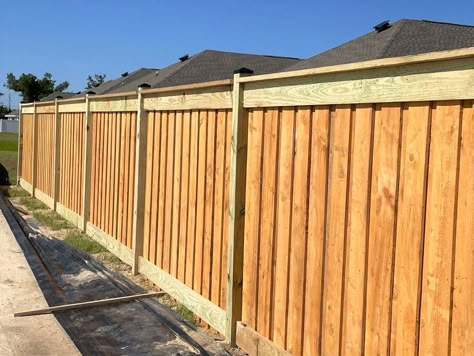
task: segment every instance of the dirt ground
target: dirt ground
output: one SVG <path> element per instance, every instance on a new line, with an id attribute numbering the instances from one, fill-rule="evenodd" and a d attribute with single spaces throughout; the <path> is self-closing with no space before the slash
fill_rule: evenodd
<path id="1" fill-rule="evenodd" d="M 35 317 L 34 322 L 28 318 L 13 318 L 14 312 L 43 308 L 48 306 L 34 276 L 3 215 L 0 210 L 0 243 L 2 254 L 0 261 L 0 355 L 74 355 L 79 354 L 75 346 L 52 314 Z"/>
<path id="2" fill-rule="evenodd" d="M 185 333 L 190 336 L 189 342 L 195 341 L 199 344 L 204 346 L 208 351 L 204 354 L 225 355 L 246 355 L 242 351 L 231 347 L 224 342 L 224 338 L 211 330 L 205 326 L 201 325 L 198 319 L 188 310 L 167 295 L 159 298 L 159 303 L 162 307 L 158 306 L 157 312 L 166 314 L 169 319 L 172 323 L 176 323 L 186 330 Z M 112 272 L 121 274 L 123 278 L 146 290 L 153 291 L 159 291 L 160 289 L 145 277 L 140 275 L 135 276 L 131 272 L 131 268 L 108 251 L 103 250 L 89 255 L 103 265 Z M 46 213 L 49 209 L 43 209 L 44 207 L 34 210 L 29 210 L 27 206 L 20 204 L 21 198 L 9 198 L 22 211 L 21 216 L 34 230 L 39 232 L 47 237 L 54 237 L 59 242 L 53 242 L 53 245 L 57 243 L 64 245 L 61 241 L 72 231 L 78 231 L 71 226 L 57 230 L 53 230 L 49 228 L 43 223 L 41 223 L 33 216 L 34 212 L 41 211 Z M 64 328 L 78 345 L 77 336 L 83 333 L 76 333 L 76 339 L 72 336 L 71 331 L 64 323 L 64 319 L 60 321 Z M 56 250 L 64 248 L 56 244 L 55 246 L 47 246 L 46 249 Z M 158 322 L 151 319 L 147 323 L 156 327 Z M 77 318 L 81 319 L 81 316 L 76 316 L 70 319 L 75 322 Z M 50 305 L 62 304 L 61 302 L 52 304 L 48 299 Z M 150 318 L 150 316 L 145 315 L 144 319 Z M 54 317 L 50 316 L 53 321 L 57 321 Z M 116 323 L 121 326 L 122 322 L 119 321 Z M 43 306 L 47 305 L 43 297 L 42 300 L 45 304 Z M 21 257 L 21 250 L 17 250 Z M 3 354 L 1 347 L 0 348 L 0 354 Z M 96 336 L 88 334 L 91 338 Z M 30 297 L 25 297 L 27 302 Z M 62 334 L 67 340 L 67 335 Z M 108 319 L 111 315 L 105 315 Z M 17 342 L 21 345 L 21 339 Z M 123 314 L 128 315 L 125 310 Z M 169 314 L 165 309 L 170 310 Z M 122 340 L 126 346 L 128 344 Z M 57 263 L 57 260 L 51 263 Z M 153 342 L 153 336 L 150 337 Z M 70 339 L 68 343 L 72 344 Z M 153 351 L 149 354 L 155 354 Z M 46 354 L 55 354 L 49 352 Z M 28 270 L 31 276 L 31 271 Z M 61 331 L 61 326 L 58 327 Z"/>

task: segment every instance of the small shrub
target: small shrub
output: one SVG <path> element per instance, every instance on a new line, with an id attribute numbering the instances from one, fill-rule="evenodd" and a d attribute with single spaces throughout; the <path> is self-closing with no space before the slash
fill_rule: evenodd
<path id="1" fill-rule="evenodd" d="M 34 213 L 33 211 L 33 216 L 41 223 L 47 226 L 52 230 L 55 231 L 63 229 L 72 228 L 72 225 L 64 219 L 58 214 L 56 212 L 52 211 L 47 212 L 35 211 Z"/>
<path id="2" fill-rule="evenodd" d="M 90 254 L 94 254 L 103 252 L 108 251 L 104 247 L 85 234 L 77 230 L 73 230 L 68 232 L 64 240 L 67 243 L 81 250 Z"/>
<path id="3" fill-rule="evenodd" d="M 38 210 L 42 210 L 47 209 L 47 206 L 45 204 L 38 200 L 34 198 L 30 197 L 22 197 L 19 202 L 29 210 L 31 211 Z"/>

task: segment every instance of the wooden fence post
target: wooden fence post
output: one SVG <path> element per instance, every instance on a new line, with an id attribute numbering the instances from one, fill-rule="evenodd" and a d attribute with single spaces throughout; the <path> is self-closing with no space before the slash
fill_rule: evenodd
<path id="1" fill-rule="evenodd" d="M 84 143 L 84 156 L 83 181 L 82 204 L 82 230 L 86 232 L 87 223 L 89 219 L 90 206 L 90 202 L 91 170 L 91 151 L 92 141 L 93 123 L 92 116 L 90 112 L 90 103 L 89 94 L 86 94 L 86 101 L 84 133 L 85 142 Z"/>
<path id="2" fill-rule="evenodd" d="M 237 321 L 241 320 L 242 310 L 243 257 L 244 228 L 245 220 L 246 169 L 247 157 L 248 114 L 243 105 L 243 85 L 239 82 L 239 78 L 253 73 L 250 69 L 242 68 L 234 72 L 233 89 L 232 135 L 230 161 L 229 220 L 227 275 L 226 331 L 226 340 L 235 346 L 236 334 L 236 325 Z"/>
<path id="3" fill-rule="evenodd" d="M 23 137 L 22 116 L 22 106 L 20 102 L 19 107 L 19 119 L 18 140 L 18 147 L 17 168 L 17 172 L 16 179 L 17 185 L 19 185 L 22 172 L 22 165 Z"/>
<path id="4" fill-rule="evenodd" d="M 139 258 L 143 252 L 143 233 L 144 215 L 145 197 L 146 159 L 147 137 L 147 114 L 143 106 L 143 96 L 141 90 L 143 88 L 138 88 L 138 95 L 137 121 L 136 142 L 135 172 L 134 189 L 133 229 L 132 240 L 133 260 L 132 271 L 134 275 L 138 274 L 138 266 Z"/>
<path id="5" fill-rule="evenodd" d="M 37 113 L 36 102 L 34 102 L 33 105 L 33 130 L 32 157 L 32 183 L 31 181 L 32 187 L 32 191 L 31 193 L 33 197 L 35 197 L 35 193 L 37 182 L 37 144 L 38 138 L 37 140 L 38 132 L 37 117 Z"/>
<path id="6" fill-rule="evenodd" d="M 59 193 L 59 188 L 60 166 L 60 136 L 61 132 L 60 127 L 60 116 L 58 110 L 58 100 L 56 97 L 55 101 L 55 105 L 54 128 L 54 157 L 53 170 L 54 174 L 53 179 L 53 210 L 56 211 L 57 209 L 57 205 Z"/>

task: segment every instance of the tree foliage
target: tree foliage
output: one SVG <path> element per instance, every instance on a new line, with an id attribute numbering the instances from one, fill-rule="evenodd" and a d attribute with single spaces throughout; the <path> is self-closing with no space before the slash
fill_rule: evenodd
<path id="1" fill-rule="evenodd" d="M 0 104 L 0 119 L 4 118 L 4 116 L 10 112 L 9 108 L 6 106 L 2 104 Z"/>
<path id="2" fill-rule="evenodd" d="M 69 86 L 69 82 L 65 81 L 56 85 L 56 81 L 52 77 L 52 73 L 45 73 L 41 79 L 30 73 L 23 73 L 17 78 L 11 73 L 7 73 L 7 81 L 5 85 L 8 88 L 19 93 L 22 97 L 22 102 L 30 102 L 37 101 L 50 94 L 57 91 L 65 91 Z"/>
<path id="3" fill-rule="evenodd" d="M 88 89 L 96 87 L 103 83 L 105 81 L 106 75 L 104 74 L 94 74 L 93 76 L 89 75 L 87 79 L 86 89 Z"/>

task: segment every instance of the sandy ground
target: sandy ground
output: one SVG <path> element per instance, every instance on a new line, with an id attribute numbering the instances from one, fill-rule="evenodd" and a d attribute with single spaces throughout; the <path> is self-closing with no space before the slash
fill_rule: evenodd
<path id="1" fill-rule="evenodd" d="M 65 333 L 53 315 L 47 315 L 18 318 L 13 317 L 14 312 L 47 307 L 47 304 L 33 274 L 4 217 L 0 210 L 0 246 L 1 250 L 0 265 L 0 355 L 79 355 L 76 347 Z"/>

